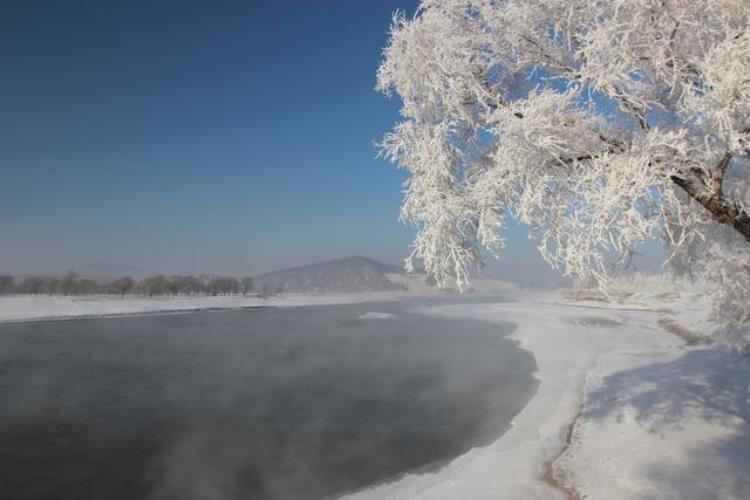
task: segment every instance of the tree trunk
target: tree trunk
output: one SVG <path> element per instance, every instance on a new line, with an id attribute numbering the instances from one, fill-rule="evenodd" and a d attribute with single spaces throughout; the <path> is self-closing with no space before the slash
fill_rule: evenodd
<path id="1" fill-rule="evenodd" d="M 745 240 L 750 242 L 750 214 L 746 211 L 737 203 L 727 199 L 723 194 L 719 184 L 718 189 L 712 191 L 700 183 L 682 178 L 677 176 L 671 176 L 671 180 L 708 211 L 715 220 L 721 223 L 732 227 L 744 236 Z"/>

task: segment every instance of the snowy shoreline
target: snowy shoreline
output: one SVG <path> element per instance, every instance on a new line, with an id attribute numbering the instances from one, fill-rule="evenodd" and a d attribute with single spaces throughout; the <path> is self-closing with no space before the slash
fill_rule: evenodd
<path id="1" fill-rule="evenodd" d="M 707 321 L 708 305 L 700 293 L 640 293 L 619 304 L 552 291 L 514 291 L 514 302 L 470 303 L 419 307 L 418 312 L 455 318 L 478 319 L 516 327 L 508 337 L 533 354 L 538 368 L 535 376 L 540 382 L 537 392 L 513 420 L 510 429 L 491 444 L 468 451 L 434 472 L 413 474 L 351 494 L 350 499 L 566 498 L 575 495 L 593 499 L 661 498 L 750 498 L 750 360 L 706 343 L 688 346 L 684 332 L 704 339 L 711 326 Z M 238 296 L 145 298 L 13 296 L 0 298 L 0 322 L 67 320 L 106 316 L 183 313 L 199 310 L 223 310 L 262 307 L 291 307 L 404 300 L 424 295 L 411 293 L 370 293 L 330 295 L 286 295 L 264 299 Z"/>
<path id="2" fill-rule="evenodd" d="M 184 313 L 206 310 L 224 310 L 266 307 L 296 307 L 394 301 L 400 300 L 434 298 L 445 300 L 452 297 L 425 284 L 422 275 L 410 275 L 388 274 L 389 280 L 404 285 L 408 290 L 354 293 L 287 293 L 262 298 L 256 295 L 182 296 L 159 296 L 147 297 L 135 295 L 120 296 L 106 295 L 10 295 L 0 296 L 0 323 L 11 322 L 48 321 L 132 315 Z M 516 292 L 519 286 L 509 282 L 481 279 L 475 281 L 477 291 L 474 297 L 490 297 L 500 299 Z"/>
<path id="3" fill-rule="evenodd" d="M 68 296 L 31 296 L 23 295 L 0 297 L 0 323 L 17 322 L 50 321 L 161 314 L 173 314 L 203 311 L 232 310 L 271 307 L 297 307 L 400 300 L 400 295 L 393 293 L 383 292 L 379 293 L 347 294 L 288 294 L 266 298 L 235 296 L 158 297 Z"/>
<path id="4" fill-rule="evenodd" d="M 750 436 L 747 383 L 750 378 L 750 362 L 721 348 L 705 346 L 690 347 L 658 323 L 659 319 L 672 318 L 673 310 L 686 311 L 678 317 L 694 327 L 706 327 L 707 305 L 694 297 L 670 298 L 668 303 L 657 303 L 660 299 L 649 297 L 651 307 L 640 310 L 632 304 L 605 306 L 577 301 L 563 303 L 559 292 L 523 293 L 515 303 L 471 304 L 423 308 L 423 312 L 455 318 L 470 318 L 517 325 L 510 337 L 535 356 L 540 384 L 536 394 L 511 423 L 511 428 L 490 445 L 472 449 L 434 473 L 414 474 L 349 495 L 347 499 L 515 499 L 578 498 L 603 499 L 649 498 L 706 498 L 718 492 L 718 498 L 750 498 Z M 735 439 L 735 448 L 725 453 L 720 445 Z M 670 474 L 654 475 L 658 467 L 669 469 Z M 704 457 L 697 453 L 700 448 L 709 450 Z"/>

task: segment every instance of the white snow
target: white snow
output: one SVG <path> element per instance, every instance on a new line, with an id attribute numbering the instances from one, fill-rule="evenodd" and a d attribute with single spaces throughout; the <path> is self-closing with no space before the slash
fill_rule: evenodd
<path id="1" fill-rule="evenodd" d="M 382 319 L 393 319 L 397 316 L 391 313 L 372 311 L 374 312 L 368 312 L 360 316 L 359 319 L 367 320 L 371 320 L 373 319 L 377 320 Z"/>
<path id="2" fill-rule="evenodd" d="M 469 451 L 434 473 L 407 475 L 398 480 L 349 495 L 349 499 L 515 499 L 566 498 L 572 491 L 589 499 L 664 498 L 750 498 L 750 440 L 748 388 L 750 360 L 714 346 L 688 347 L 678 336 L 670 334 L 657 322 L 661 319 L 684 320 L 679 310 L 690 307 L 688 326 L 706 327 L 707 303 L 702 297 L 640 293 L 641 305 L 582 301 L 566 302 L 560 293 L 543 292 L 534 294 L 526 292 L 520 302 L 447 306 L 425 309 L 427 313 L 517 324 L 511 337 L 533 352 L 538 365 L 539 391 L 513 421 L 511 429 L 492 444 Z M 556 482 L 568 488 L 567 493 L 543 480 L 546 463 L 551 462 Z M 569 428 L 574 421 L 571 444 L 565 445 Z"/>
<path id="3" fill-rule="evenodd" d="M 153 297 L 128 296 L 124 297 L 102 296 L 12 296 L 0 297 L 0 322 L 54 319 L 69 319 L 94 316 L 180 312 L 210 309 L 231 309 L 251 307 L 290 307 L 398 300 L 399 294 L 383 292 L 383 293 L 349 294 L 288 294 L 266 298 L 237 296 Z"/>
<path id="4" fill-rule="evenodd" d="M 602 357 L 586 380 L 586 407 L 575 429 L 573 442 L 556 466 L 578 490 L 593 499 L 604 498 L 613 500 L 639 498 L 699 499 L 749 499 L 750 495 L 750 414 L 748 408 L 748 382 L 750 378 L 750 360 L 729 353 L 722 349 L 704 347 L 693 349 L 660 349 L 645 353 L 611 353 Z"/>

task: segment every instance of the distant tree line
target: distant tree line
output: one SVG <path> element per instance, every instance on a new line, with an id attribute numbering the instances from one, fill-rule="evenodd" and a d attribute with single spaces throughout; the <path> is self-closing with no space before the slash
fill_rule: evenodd
<path id="1" fill-rule="evenodd" d="M 131 294 L 146 296 L 192 296 L 207 295 L 211 296 L 226 295 L 247 295 L 254 290 L 253 278 L 248 276 L 239 279 L 232 277 L 202 275 L 198 276 L 186 275 L 156 275 L 136 281 L 128 276 L 106 282 L 100 282 L 78 276 L 74 273 L 69 273 L 63 277 L 46 277 L 36 276 L 19 279 L 10 275 L 0 275 L 0 294 L 63 295 L 105 294 L 123 296 Z M 263 298 L 280 293 L 281 289 L 263 285 L 257 294 Z"/>

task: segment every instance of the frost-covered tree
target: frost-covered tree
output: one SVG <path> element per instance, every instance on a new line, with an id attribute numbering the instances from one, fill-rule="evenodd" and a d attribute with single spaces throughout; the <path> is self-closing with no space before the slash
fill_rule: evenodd
<path id="1" fill-rule="evenodd" d="M 539 238 L 541 254 L 555 269 L 605 285 L 612 260 L 626 261 L 640 242 L 659 237 L 667 241 L 676 262 L 698 258 L 711 263 L 706 274 L 718 283 L 719 313 L 745 322 L 750 315 L 750 292 L 747 288 L 750 259 L 750 199 L 748 191 L 750 144 L 750 8 L 745 0 L 423 0 L 412 19 L 397 13 L 378 73 L 378 90 L 401 96 L 403 120 L 382 140 L 382 154 L 410 172 L 401 217 L 419 227 L 411 257 L 422 259 L 427 272 L 443 284 L 452 281 L 465 288 L 472 269 L 482 263 L 482 248 L 496 254 L 504 245 L 502 228 L 510 216 L 529 225 Z"/>
<path id="2" fill-rule="evenodd" d="M 247 276 L 240 279 L 240 288 L 244 296 L 245 295 L 246 295 L 252 291 L 254 286 L 254 282 L 252 277 Z"/>
<path id="3" fill-rule="evenodd" d="M 112 282 L 109 286 L 109 290 L 113 293 L 119 294 L 123 297 L 132 290 L 134 289 L 135 283 L 133 279 L 129 277 L 123 277 Z"/>

